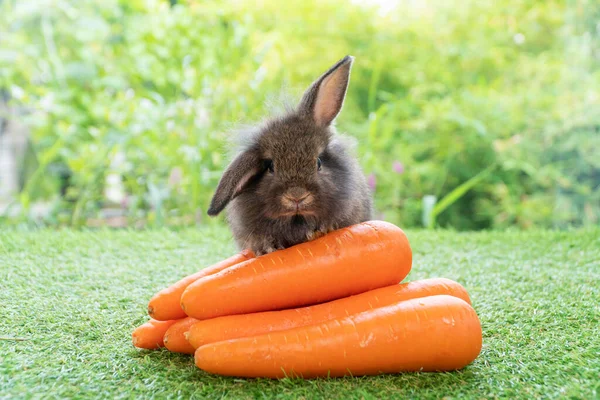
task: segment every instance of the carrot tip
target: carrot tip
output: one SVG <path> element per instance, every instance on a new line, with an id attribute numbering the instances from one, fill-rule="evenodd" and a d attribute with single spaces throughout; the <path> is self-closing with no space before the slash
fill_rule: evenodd
<path id="1" fill-rule="evenodd" d="M 147 310 L 149 315 L 152 317 L 153 317 L 154 313 L 154 309 L 153 307 L 149 305 Z"/>

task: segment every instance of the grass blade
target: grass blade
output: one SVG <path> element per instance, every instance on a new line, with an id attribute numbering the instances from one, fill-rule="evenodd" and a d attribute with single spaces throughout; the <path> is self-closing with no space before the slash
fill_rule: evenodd
<path id="1" fill-rule="evenodd" d="M 438 202 L 433 208 L 430 215 L 428 228 L 431 229 L 434 227 L 437 216 L 462 197 L 467 192 L 488 176 L 496 167 L 498 163 L 493 163 L 485 169 L 481 171 L 477 174 L 454 189 Z"/>

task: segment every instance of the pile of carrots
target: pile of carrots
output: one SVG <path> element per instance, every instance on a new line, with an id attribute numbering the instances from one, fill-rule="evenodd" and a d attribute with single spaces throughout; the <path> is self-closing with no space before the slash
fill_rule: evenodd
<path id="1" fill-rule="evenodd" d="M 335 231 L 315 240 L 258 257 L 247 250 L 183 279 L 153 296 L 148 307 L 151 320 L 135 329 L 132 336 L 134 346 L 146 349 L 166 348 L 174 352 L 194 354 L 196 365 L 207 372 L 229 376 L 278 378 L 293 376 L 308 378 L 368 375 L 409 371 L 446 371 L 464 368 L 479 355 L 482 343 L 481 325 L 465 289 L 459 283 L 442 278 L 400 283 L 409 273 L 412 265 L 412 253 L 407 237 L 400 228 L 382 221 L 370 221 Z"/>

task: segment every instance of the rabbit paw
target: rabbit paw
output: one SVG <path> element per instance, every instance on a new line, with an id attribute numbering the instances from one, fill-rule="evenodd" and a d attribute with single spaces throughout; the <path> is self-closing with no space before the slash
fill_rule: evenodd
<path id="1" fill-rule="evenodd" d="M 331 232 L 335 230 L 333 227 L 321 227 L 313 231 L 309 231 L 307 234 L 307 240 L 310 241 L 314 240 L 326 235 Z"/>

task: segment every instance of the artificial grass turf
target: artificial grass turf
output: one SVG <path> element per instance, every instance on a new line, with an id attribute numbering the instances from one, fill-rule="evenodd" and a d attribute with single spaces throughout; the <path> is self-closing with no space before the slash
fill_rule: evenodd
<path id="1" fill-rule="evenodd" d="M 465 233 L 420 231 L 408 233 L 414 253 L 413 269 L 407 280 L 441 276 L 456 280 L 466 287 L 482 322 L 485 345 L 478 359 L 464 370 L 450 373 L 417 373 L 357 378 L 304 380 L 288 379 L 279 381 L 234 379 L 209 375 L 195 368 L 192 357 L 160 351 L 140 351 L 131 346 L 131 330 L 146 320 L 145 309 L 151 295 L 181 277 L 228 256 L 235 252 L 227 228 L 217 227 L 179 231 L 68 231 L 0 232 L 0 398 L 340 398 L 572 398 L 591 399 L 600 397 L 600 230 L 560 232 L 499 232 Z"/>

